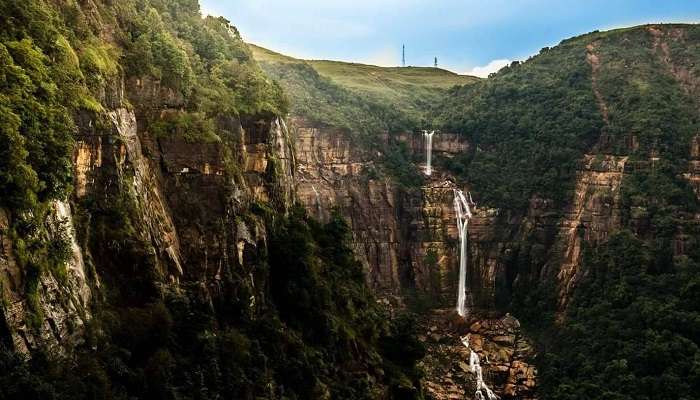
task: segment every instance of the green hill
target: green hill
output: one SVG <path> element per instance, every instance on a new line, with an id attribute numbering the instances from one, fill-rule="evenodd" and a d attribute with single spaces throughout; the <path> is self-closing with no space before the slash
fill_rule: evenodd
<path id="1" fill-rule="evenodd" d="M 320 60 L 302 60 L 290 57 L 250 44 L 254 57 L 267 73 L 280 82 L 290 97 L 292 105 L 292 112 L 319 122 L 347 127 L 362 131 L 374 128 L 381 129 L 405 129 L 424 124 L 425 113 L 433 103 L 438 102 L 451 87 L 479 82 L 479 78 L 458 74 L 438 68 L 410 67 L 383 67 L 354 63 Z M 322 112 L 317 111 L 331 104 L 335 110 L 326 109 Z M 356 124 L 359 117 L 363 124 Z"/>
<path id="2" fill-rule="evenodd" d="M 661 154 L 670 162 L 681 165 L 687 160 L 691 139 L 698 131 L 698 76 L 700 72 L 700 27 L 696 25 L 660 25 L 620 29 L 606 32 L 596 32 L 565 40 L 555 47 L 542 49 L 540 53 L 523 63 L 515 63 L 479 84 L 456 88 L 434 107 L 434 124 L 447 130 L 463 132 L 475 144 L 474 151 L 452 165 L 454 171 L 480 188 L 489 203 L 501 208 L 516 209 L 524 207 L 534 193 L 563 202 L 572 186 L 577 161 L 586 153 L 593 152 L 630 156 L 639 159 Z M 629 148 L 633 136 L 635 148 Z"/>

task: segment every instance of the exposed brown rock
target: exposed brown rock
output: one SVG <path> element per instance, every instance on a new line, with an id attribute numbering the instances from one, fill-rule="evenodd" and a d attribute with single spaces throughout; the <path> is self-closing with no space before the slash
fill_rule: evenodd
<path id="1" fill-rule="evenodd" d="M 386 177 L 371 177 L 367 171 L 380 168 L 374 161 L 380 156 L 353 144 L 349 133 L 339 129 L 314 125 L 302 119 L 295 119 L 293 126 L 297 166 L 297 195 L 310 213 L 322 220 L 328 219 L 333 208 L 337 207 L 350 224 L 353 233 L 355 254 L 363 264 L 370 284 L 380 293 L 399 293 L 402 288 L 414 287 L 438 300 L 453 299 L 456 288 L 453 278 L 457 260 L 453 243 L 457 236 L 452 200 L 454 184 L 438 171 L 420 190 L 404 190 Z M 466 150 L 469 146 L 456 134 L 436 134 L 434 138 L 434 154 L 449 156 Z M 417 132 L 382 137 L 386 140 L 405 141 L 413 151 L 421 155 L 425 152 L 423 135 Z"/>
<path id="2" fill-rule="evenodd" d="M 610 233 L 618 229 L 621 223 L 620 208 L 620 190 L 627 157 L 586 155 L 581 164 L 583 168 L 577 173 L 576 184 L 572 199 L 558 224 L 557 238 L 554 248 L 559 257 L 553 258 L 550 267 L 556 269 L 560 284 L 559 300 L 562 311 L 568 302 L 573 289 L 583 273 L 579 269 L 581 258 L 581 249 L 584 242 L 593 244 L 605 241 Z"/>
<path id="3" fill-rule="evenodd" d="M 435 399 L 450 399 L 453 394 L 459 393 L 463 398 L 472 398 L 476 388 L 475 376 L 469 367 L 469 351 L 461 342 L 460 337 L 469 333 L 470 348 L 480 356 L 486 384 L 503 399 L 527 400 L 536 398 L 535 392 L 537 377 L 536 369 L 528 362 L 534 355 L 532 348 L 520 330 L 520 324 L 514 317 L 507 315 L 499 319 L 490 319 L 474 321 L 468 328 L 455 324 L 452 317 L 454 310 L 435 310 L 420 325 L 423 330 L 430 331 L 429 325 L 437 326 L 437 330 L 445 334 L 441 343 L 426 342 L 428 354 L 421 364 L 425 371 L 424 388 Z"/>

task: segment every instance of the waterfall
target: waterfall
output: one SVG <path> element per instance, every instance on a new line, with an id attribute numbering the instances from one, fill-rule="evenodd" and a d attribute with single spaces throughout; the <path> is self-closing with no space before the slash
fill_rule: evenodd
<path id="1" fill-rule="evenodd" d="M 86 305 L 90 299 L 91 295 L 90 287 L 87 285 L 86 270 L 81 248 L 79 247 L 74 230 L 74 224 L 69 203 L 66 201 L 54 200 L 52 204 L 55 211 L 57 226 L 57 236 L 64 235 L 64 238 L 70 242 L 71 256 L 68 260 L 67 265 L 67 270 L 70 280 L 73 285 L 69 287 L 71 291 L 74 290 L 80 302 Z M 99 286 L 99 281 L 95 283 Z"/>
<path id="2" fill-rule="evenodd" d="M 468 224 L 472 216 L 469 204 L 473 204 L 470 193 L 467 198 L 462 190 L 454 189 L 454 204 L 460 242 L 460 265 L 458 289 L 458 293 L 457 310 L 459 315 L 463 317 L 466 315 L 466 285 L 467 263 L 467 252 Z"/>
<path id="3" fill-rule="evenodd" d="M 319 192 L 317 190 L 313 184 L 311 187 L 315 195 L 316 202 L 316 206 L 319 210 L 321 207 L 321 201 Z"/>
<path id="4" fill-rule="evenodd" d="M 483 372 L 478 354 L 470 348 L 470 334 L 468 334 L 460 338 L 464 346 L 466 346 L 470 353 L 469 360 L 469 368 L 472 373 L 476 375 L 477 385 L 476 384 L 475 398 L 478 400 L 498 400 L 499 398 L 485 383 L 483 379 Z M 486 397 L 483 397 L 485 393 Z"/>
<path id="5" fill-rule="evenodd" d="M 435 130 L 431 131 L 430 132 L 424 129 L 423 134 L 426 139 L 427 162 L 426 170 L 425 172 L 428 177 L 432 174 L 431 160 L 432 156 L 432 143 L 433 135 L 435 134 Z"/>

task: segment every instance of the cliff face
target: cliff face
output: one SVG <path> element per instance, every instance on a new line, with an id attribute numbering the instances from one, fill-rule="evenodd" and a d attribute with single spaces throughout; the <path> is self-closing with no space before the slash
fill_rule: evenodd
<path id="1" fill-rule="evenodd" d="M 201 62 L 217 65 L 236 58 L 239 73 L 258 74 L 234 28 L 220 20 L 203 21 L 196 3 L 155 9 L 149 4 L 123 3 L 119 8 L 100 2 L 61 5 L 32 1 L 4 3 L 1 29 L 3 120 L 14 121 L 4 131 L 2 151 L 18 159 L 19 164 L 3 164 L 3 193 L 0 203 L 0 284 L 3 300 L 1 329 L 14 350 L 27 354 L 45 350 L 61 353 L 82 344 L 93 311 L 115 306 L 140 306 L 188 283 L 201 282 L 207 297 L 215 295 L 233 275 L 244 277 L 235 290 L 249 291 L 251 300 L 263 292 L 255 273 L 264 252 L 266 233 L 263 218 L 250 210 L 257 203 L 283 214 L 291 202 L 293 161 L 285 129 L 276 112 L 254 107 L 244 114 L 231 107 L 207 112 L 192 103 L 194 81 L 211 76 Z M 198 25 L 202 34 L 220 38 L 216 60 L 178 39 L 176 29 L 187 28 L 188 24 Z M 24 175 L 28 177 L 26 188 L 14 188 Z M 179 13 L 177 28 L 166 13 Z M 4 93 L 22 93 L 8 103 Z M 258 93 L 245 100 L 263 99 L 266 95 Z M 209 83 L 208 87 L 230 88 L 224 84 Z M 216 95 L 199 93 L 199 100 Z M 140 35 L 138 45 L 131 40 Z"/>
<path id="2" fill-rule="evenodd" d="M 301 119 L 295 119 L 292 127 L 298 163 L 297 188 L 299 198 L 311 214 L 327 220 L 335 206 L 349 221 L 353 232 L 356 255 L 363 263 L 372 286 L 379 291 L 399 295 L 406 289 L 415 289 L 446 305 L 454 302 L 459 259 L 458 236 L 453 204 L 454 177 L 438 167 L 419 189 L 402 188 L 390 178 L 371 178 L 367 170 L 377 166 L 377 155 L 352 145 L 349 133 L 339 129 L 316 127 Z M 497 301 L 497 284 L 511 284 L 507 262 L 513 245 L 532 237 L 536 238 L 538 248 L 550 254 L 547 268 L 557 271 L 561 281 L 560 302 L 565 305 L 570 288 L 574 285 L 583 240 L 595 245 L 620 225 L 620 188 L 626 157 L 588 155 L 580 162 L 573 197 L 564 210 L 556 210 L 544 199 L 533 198 L 524 217 L 501 215 L 499 210 L 477 204 L 469 229 L 469 283 L 473 306 L 482 311 L 495 310 Z M 455 156 L 469 151 L 469 143 L 456 134 L 440 133 L 433 137 L 433 154 L 434 158 Z M 384 141 L 393 140 L 406 143 L 416 159 L 425 158 L 425 140 L 421 134 L 405 133 L 384 137 Z M 471 188 L 474 199 L 479 200 L 479 188 Z M 418 161 L 416 167 L 424 170 L 424 162 Z"/>
<path id="3" fill-rule="evenodd" d="M 92 317 L 90 308 L 92 295 L 83 258 L 83 253 L 76 240 L 70 206 L 67 202 L 56 201 L 51 204 L 46 224 L 50 227 L 51 236 L 57 239 L 61 236 L 68 242 L 69 252 L 65 275 L 58 277 L 48 274 L 41 275 L 34 293 L 30 295 L 26 287 L 26 279 L 13 251 L 14 239 L 8 234 L 9 218 L 7 211 L 0 210 L 0 240 L 2 247 L 0 262 L 2 293 L 5 305 L 3 316 L 2 333 L 4 338 L 11 338 L 10 346 L 19 351 L 27 353 L 32 349 L 47 347 L 59 352 L 64 351 L 63 344 L 69 346 L 81 340 L 83 325 Z"/>
<path id="4" fill-rule="evenodd" d="M 335 208 L 348 220 L 352 231 L 355 254 L 362 263 L 370 284 L 380 294 L 400 296 L 407 290 L 415 289 L 439 302 L 451 300 L 456 289 L 454 278 L 458 260 L 456 241 L 457 231 L 452 203 L 452 192 L 456 185 L 438 171 L 419 188 L 404 188 L 390 178 L 372 176 L 369 171 L 380 167 L 377 161 L 381 150 L 369 151 L 352 142 L 350 133 L 341 129 L 316 126 L 303 119 L 294 119 L 292 131 L 295 143 L 297 167 L 296 186 L 299 199 L 311 215 L 326 221 Z M 439 134 L 434 137 L 434 156 L 447 157 L 467 150 L 468 144 L 455 134 Z M 383 142 L 390 140 L 404 142 L 415 157 L 424 157 L 425 144 L 422 134 L 406 133 L 394 136 L 384 135 Z"/>
<path id="5" fill-rule="evenodd" d="M 472 332 L 473 348 L 488 363 L 483 366 L 488 384 L 503 398 L 533 399 L 537 373 L 529 361 L 535 352 L 520 331 L 519 322 L 514 318 L 479 320 L 470 327 L 456 321 L 452 311 L 455 304 L 459 269 L 459 240 L 453 203 L 455 184 L 449 174 L 439 168 L 417 189 L 405 189 L 387 177 L 371 178 L 366 170 L 376 166 L 377 155 L 352 145 L 349 132 L 343 130 L 316 126 L 302 119 L 295 119 L 291 129 L 297 156 L 297 192 L 300 200 L 310 214 L 322 219 L 328 219 L 332 210 L 336 210 L 349 222 L 353 237 L 354 254 L 362 263 L 371 286 L 382 296 L 400 304 L 408 297 L 417 296 L 429 305 L 447 308 L 427 315 L 421 324 L 425 332 L 420 338 L 428 347 L 428 354 L 422 365 L 426 372 L 425 388 L 434 398 L 443 399 L 467 396 L 476 389 L 474 377 L 468 366 L 469 354 L 459 339 L 461 335 Z M 503 222 L 496 210 L 477 206 L 469 227 L 469 264 L 468 277 L 470 308 L 476 315 L 496 315 L 496 281 L 508 279 L 504 256 L 521 235 L 531 234 L 516 217 Z M 448 158 L 468 151 L 470 145 L 458 135 L 438 132 L 433 138 L 433 156 Z M 383 135 L 383 141 L 395 140 L 406 144 L 417 161 L 416 168 L 424 168 L 426 143 L 422 134 L 405 133 L 391 136 Z M 555 218 L 546 219 L 534 206 L 528 217 L 535 222 L 530 229 L 539 229 L 552 236 L 557 225 Z"/>
<path id="6" fill-rule="evenodd" d="M 178 287 L 189 282 L 199 282 L 207 296 L 218 297 L 225 288 L 226 275 L 234 272 L 242 278 L 236 290 L 249 292 L 252 313 L 256 308 L 256 298 L 263 296 L 264 278 L 258 271 L 267 236 L 264 221 L 250 212 L 252 204 L 268 204 L 280 212 L 290 205 L 293 194 L 291 184 L 293 163 L 286 128 L 282 120 L 274 115 L 250 117 L 243 121 L 230 117 L 221 118 L 221 130 L 233 132 L 237 145 L 231 146 L 220 142 L 194 143 L 171 137 L 154 137 L 146 129 L 155 114 L 177 113 L 182 104 L 172 99 L 165 108 L 125 107 L 128 95 L 132 104 L 145 104 L 149 99 L 143 93 L 155 93 L 160 99 L 169 99 L 155 81 L 140 78 L 122 85 L 123 91 L 109 94 L 115 102 L 115 108 L 106 110 L 103 114 L 83 113 L 79 116 L 77 139 L 74 153 L 75 189 L 70 202 L 54 201 L 48 211 L 46 223 L 52 236 L 65 236 L 70 252 L 64 277 L 47 273 L 41 274 L 35 299 L 24 291 L 26 280 L 13 255 L 13 238 L 2 233 L 3 252 L 2 263 L 4 297 L 9 305 L 4 314 L 6 327 L 16 349 L 25 352 L 51 346 L 61 351 L 81 343 L 82 327 L 90 318 L 92 298 L 104 296 L 100 288 L 103 279 L 124 291 L 122 301 L 137 303 L 158 287 Z M 109 214 L 123 210 L 129 215 L 119 223 L 129 226 L 110 226 Z M 141 281 L 117 269 L 126 260 L 133 262 L 133 272 Z M 3 211 L 0 222 L 7 233 L 9 215 Z M 118 282 L 134 279 L 135 288 L 119 287 Z M 27 301 L 36 302 L 29 312 Z M 226 168 L 238 168 L 234 173 Z M 124 230 L 116 234 L 111 229 Z"/>

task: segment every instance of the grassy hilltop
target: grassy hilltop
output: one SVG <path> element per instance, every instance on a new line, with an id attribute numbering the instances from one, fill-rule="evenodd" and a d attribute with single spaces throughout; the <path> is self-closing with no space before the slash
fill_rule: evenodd
<path id="1" fill-rule="evenodd" d="M 346 127 L 361 131 L 376 129 L 405 129 L 423 125 L 427 110 L 442 98 L 450 88 L 480 81 L 477 77 L 457 74 L 440 68 L 424 67 L 382 67 L 363 64 L 321 60 L 301 60 L 250 44 L 253 55 L 264 70 L 284 86 L 291 100 L 293 113 L 319 122 Z M 324 109 L 330 106 L 336 110 Z"/>

